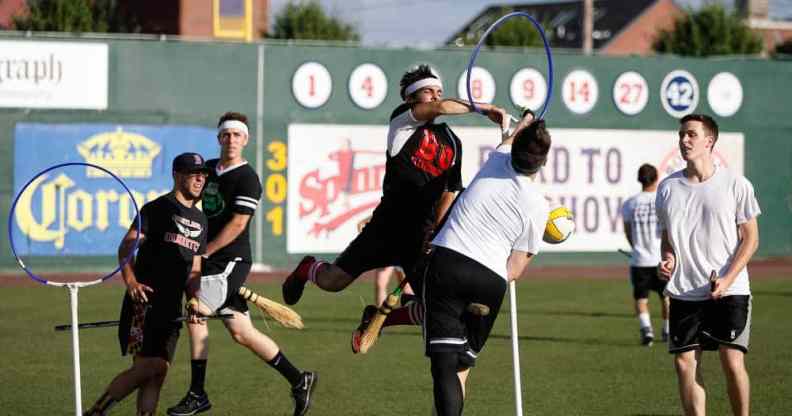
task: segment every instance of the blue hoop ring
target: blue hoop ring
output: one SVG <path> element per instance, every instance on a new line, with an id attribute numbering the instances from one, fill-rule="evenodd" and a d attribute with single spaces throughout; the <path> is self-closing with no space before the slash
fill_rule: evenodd
<path id="1" fill-rule="evenodd" d="M 129 195 L 135 209 L 137 229 L 141 230 L 142 225 L 139 210 L 137 204 L 131 191 L 123 181 L 117 176 L 108 170 L 100 166 L 88 163 L 80 162 L 68 162 L 55 165 L 40 172 L 35 175 L 22 187 L 11 205 L 8 217 L 8 234 L 9 244 L 13 254 L 18 264 L 30 278 L 40 283 L 55 286 L 65 286 L 65 283 L 49 281 L 38 276 L 28 269 L 24 262 L 20 259 L 14 246 L 12 230 L 13 230 L 13 218 L 16 206 L 21 196 L 33 181 L 40 176 L 55 169 L 68 166 L 84 166 L 94 168 L 103 171 L 120 183 Z M 87 285 L 101 282 L 106 280 L 118 273 L 132 258 L 139 245 L 140 233 L 138 233 L 131 251 L 115 270 L 95 281 L 82 284 Z"/>
<path id="2" fill-rule="evenodd" d="M 532 16 L 525 12 L 516 11 L 505 15 L 494 22 L 481 37 L 471 55 L 467 69 L 466 81 L 468 99 L 474 111 L 481 113 L 481 111 L 476 105 L 472 97 L 471 84 L 471 73 L 482 46 L 489 34 L 499 27 L 502 23 L 510 18 L 517 16 L 522 16 L 528 18 L 538 31 L 542 39 L 547 57 L 548 73 L 548 87 L 545 102 L 541 111 L 537 119 L 542 119 L 547 111 L 552 97 L 553 87 L 553 63 L 551 50 L 543 29 L 541 26 Z"/>

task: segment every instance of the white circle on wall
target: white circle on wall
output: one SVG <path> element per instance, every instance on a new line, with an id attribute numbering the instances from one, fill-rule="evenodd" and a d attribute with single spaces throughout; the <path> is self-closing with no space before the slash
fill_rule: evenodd
<path id="1" fill-rule="evenodd" d="M 292 91 L 295 98 L 302 106 L 309 108 L 316 108 L 322 106 L 329 98 L 332 91 L 332 79 L 329 72 L 324 65 L 314 62 L 306 62 L 299 67 L 295 72 L 292 78 Z"/>
<path id="2" fill-rule="evenodd" d="M 648 83 L 643 76 L 634 71 L 629 71 L 621 74 L 616 80 L 613 87 L 613 99 L 615 104 L 620 111 L 627 115 L 635 115 L 640 113 L 645 107 L 648 101 L 649 95 Z"/>
<path id="3" fill-rule="evenodd" d="M 364 109 L 373 109 L 380 105 L 384 100 L 387 94 L 387 77 L 379 66 L 368 63 L 360 65 L 353 70 L 349 78 L 349 82 L 348 87 L 350 96 L 355 104 Z"/>
<path id="4" fill-rule="evenodd" d="M 598 85 L 596 80 L 591 73 L 585 70 L 574 70 L 567 75 L 564 80 L 562 86 L 562 97 L 565 104 L 570 111 L 579 114 L 585 114 L 592 110 L 598 99 Z"/>
<path id="5" fill-rule="evenodd" d="M 483 68 L 479 67 L 474 67 L 471 76 L 471 94 L 474 102 L 491 103 L 495 97 L 496 85 L 493 77 L 490 72 Z M 467 70 L 461 74 L 458 83 L 458 97 L 468 100 L 467 85 Z"/>
<path id="6" fill-rule="evenodd" d="M 728 117 L 733 115 L 740 109 L 743 99 L 743 89 L 739 80 L 736 76 L 729 72 L 722 72 L 717 74 L 710 80 L 707 91 L 707 98 L 710 106 L 714 113 L 722 117 Z"/>
<path id="7" fill-rule="evenodd" d="M 684 70 L 674 70 L 667 75 L 662 82 L 660 92 L 660 97 L 663 108 L 673 117 L 680 118 L 695 111 L 699 100 L 699 88 L 696 79 L 688 72 Z"/>
<path id="8" fill-rule="evenodd" d="M 533 68 L 523 68 L 513 75 L 510 85 L 510 96 L 513 104 L 520 108 L 528 108 L 534 111 L 538 111 L 545 101 L 547 92 L 547 84 L 545 78 L 540 72 Z"/>

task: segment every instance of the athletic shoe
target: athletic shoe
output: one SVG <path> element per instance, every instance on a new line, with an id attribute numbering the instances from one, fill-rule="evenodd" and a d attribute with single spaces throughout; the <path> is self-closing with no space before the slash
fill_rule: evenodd
<path id="1" fill-rule="evenodd" d="M 286 279 L 282 285 L 282 293 L 285 303 L 289 305 L 294 305 L 299 301 L 303 293 L 305 285 L 309 279 L 309 270 L 311 266 L 316 260 L 313 256 L 305 256 L 291 274 Z"/>
<path id="2" fill-rule="evenodd" d="M 371 305 L 367 305 L 364 309 L 361 317 L 361 321 L 357 329 L 353 332 L 351 340 L 351 345 L 352 351 L 355 355 L 360 352 L 360 345 L 363 334 L 373 318 L 376 314 L 378 310 L 377 306 Z"/>
<path id="3" fill-rule="evenodd" d="M 206 393 L 199 395 L 189 390 L 185 396 L 177 405 L 167 409 L 167 414 L 171 416 L 192 416 L 209 410 L 212 406 Z"/>
<path id="4" fill-rule="evenodd" d="M 292 388 L 292 395 L 295 401 L 295 405 L 294 416 L 302 416 L 306 414 L 310 406 L 312 397 L 313 390 L 314 390 L 318 381 L 318 373 L 307 371 L 301 374 L 301 380 L 297 385 Z"/>
<path id="5" fill-rule="evenodd" d="M 669 332 L 664 330 L 661 333 L 661 342 L 668 342 L 669 338 Z"/>
<path id="6" fill-rule="evenodd" d="M 652 346 L 654 341 L 654 337 L 653 332 L 651 328 L 642 328 L 640 329 L 641 339 L 641 345 L 648 347 Z"/>

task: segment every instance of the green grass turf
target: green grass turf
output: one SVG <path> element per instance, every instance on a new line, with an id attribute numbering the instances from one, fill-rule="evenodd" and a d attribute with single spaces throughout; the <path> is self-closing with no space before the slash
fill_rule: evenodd
<path id="1" fill-rule="evenodd" d="M 626 280 L 527 280 L 518 284 L 518 311 L 525 415 L 680 415 L 673 363 L 664 343 L 650 348 L 639 347 L 637 323 L 631 312 L 630 292 Z M 268 331 L 258 311 L 253 311 L 256 325 L 277 340 L 286 355 L 298 366 L 319 371 L 320 381 L 311 415 L 429 415 L 432 406 L 431 379 L 418 328 L 389 329 L 367 356 L 355 356 L 349 350 L 349 337 L 361 310 L 361 297 L 371 298 L 371 282 L 359 282 L 340 294 L 328 294 L 311 287 L 297 308 L 308 326 L 303 332 L 274 327 Z M 0 294 L 0 413 L 12 415 L 73 415 L 72 351 L 69 332 L 53 332 L 53 325 L 70 321 L 67 290 L 37 286 L 33 287 L 3 287 Z M 792 280 L 775 279 L 752 282 L 755 293 L 751 350 L 747 360 L 752 382 L 752 410 L 755 415 L 792 415 L 792 328 L 789 324 L 792 295 Z M 212 415 L 291 415 L 292 406 L 287 383 L 264 363 L 233 343 L 219 323 L 213 322 L 207 387 L 214 406 Z M 511 350 L 507 302 L 489 341 L 469 379 L 465 415 L 514 415 Z M 119 356 L 114 328 L 83 330 L 81 337 L 83 405 L 87 408 L 116 374 L 127 368 L 131 360 Z M 80 290 L 80 321 L 116 319 L 123 289 L 121 285 L 104 285 Z M 160 412 L 180 399 L 189 384 L 188 336 L 184 329 L 174 364 L 161 395 Z M 705 355 L 705 376 L 708 392 L 708 415 L 730 415 L 723 377 L 715 353 Z M 134 415 L 134 398 L 128 398 L 111 414 Z M 279 300 L 279 285 L 253 285 L 259 291 Z M 651 298 L 654 326 L 659 327 L 658 300 Z"/>

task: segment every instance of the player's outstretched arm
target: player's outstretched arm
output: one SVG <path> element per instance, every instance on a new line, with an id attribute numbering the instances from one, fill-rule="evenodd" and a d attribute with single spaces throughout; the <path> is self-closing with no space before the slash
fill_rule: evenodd
<path id="1" fill-rule="evenodd" d="M 716 280 L 713 286 L 712 297 L 716 299 L 722 297 L 728 288 L 733 283 L 740 271 L 744 269 L 758 248 L 759 242 L 759 235 L 757 219 L 755 217 L 748 221 L 738 226 L 739 233 L 741 238 L 734 256 L 725 274 Z"/>
<path id="2" fill-rule="evenodd" d="M 502 127 L 502 141 L 499 146 L 504 145 L 509 145 L 513 144 L 514 140 L 517 136 L 522 130 L 533 122 L 535 118 L 533 113 L 530 111 L 524 111 L 523 116 L 513 128 L 509 131 L 511 116 L 507 114 L 506 116 L 506 121 Z"/>
<path id="3" fill-rule="evenodd" d="M 421 103 L 416 103 L 412 110 L 414 117 L 420 121 L 428 121 L 443 115 L 454 115 L 467 114 L 475 111 L 468 101 L 457 99 L 444 99 L 444 100 Z M 508 116 L 502 108 L 492 105 L 484 103 L 477 103 L 476 105 L 481 112 L 497 124 L 503 126 Z"/>
<path id="4" fill-rule="evenodd" d="M 247 224 L 251 217 L 252 216 L 248 214 L 234 213 L 231 219 L 214 239 L 208 243 L 205 256 L 208 257 L 232 242 L 244 231 Z"/>

